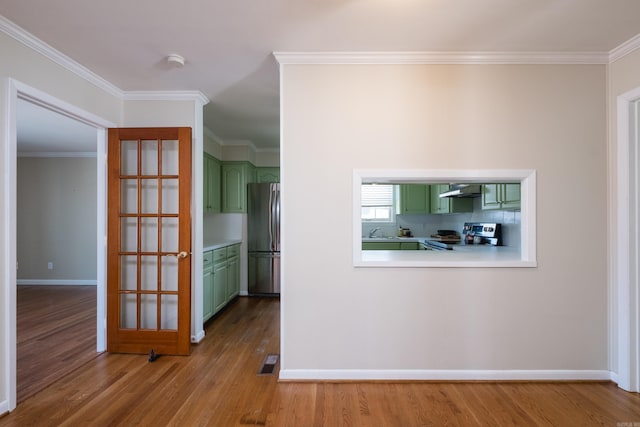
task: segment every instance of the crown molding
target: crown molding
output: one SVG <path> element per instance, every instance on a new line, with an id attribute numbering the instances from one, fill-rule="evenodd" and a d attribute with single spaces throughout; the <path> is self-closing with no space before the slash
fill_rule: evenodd
<path id="1" fill-rule="evenodd" d="M 41 54 L 50 60 L 115 97 L 128 101 L 144 100 L 163 101 L 193 101 L 198 102 L 202 105 L 207 105 L 210 101 L 201 91 L 123 91 L 87 68 L 83 66 L 12 22 L 0 14 L 0 30 L 24 45 Z"/>
<path id="2" fill-rule="evenodd" d="M 479 52 L 274 52 L 273 54 L 281 65 L 330 64 L 365 64 L 369 65 L 378 64 L 382 65 L 415 64 L 419 65 L 424 64 L 607 64 L 609 60 L 609 52 Z"/>
<path id="3" fill-rule="evenodd" d="M 206 126 L 203 126 L 203 131 L 204 135 L 208 137 L 215 142 L 221 146 L 225 144 L 224 140 L 214 133 L 211 129 Z"/>
<path id="4" fill-rule="evenodd" d="M 634 37 L 628 40 L 617 47 L 610 51 L 609 56 L 609 63 L 612 63 L 631 53 L 640 48 L 640 33 Z"/>
<path id="5" fill-rule="evenodd" d="M 7 19 L 0 14 L 0 30 L 24 45 L 43 55 L 50 60 L 75 74 L 110 94 L 117 97 L 122 97 L 123 93 L 120 89 L 80 64 Z"/>
<path id="6" fill-rule="evenodd" d="M 222 146 L 234 146 L 241 147 L 245 146 L 250 147 L 255 153 L 257 150 L 257 148 L 252 141 L 248 140 L 227 140 L 223 141 Z"/>
<path id="7" fill-rule="evenodd" d="M 126 101 L 193 101 L 198 102 L 202 105 L 206 105 L 211 101 L 201 91 L 127 91 L 122 94 L 122 99 Z"/>

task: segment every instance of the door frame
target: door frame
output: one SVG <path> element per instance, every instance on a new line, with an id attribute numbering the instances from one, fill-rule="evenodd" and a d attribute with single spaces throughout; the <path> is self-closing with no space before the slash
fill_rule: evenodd
<path id="1" fill-rule="evenodd" d="M 6 177 L 4 193 L 5 234 L 9 237 L 4 239 L 4 282 L 6 287 L 4 313 L 5 311 L 5 348 L 9 350 L 5 355 L 5 370 L 8 376 L 6 395 L 8 399 L 7 410 L 11 411 L 16 408 L 17 392 L 16 372 L 17 342 L 16 330 L 17 326 L 17 309 L 16 305 L 17 285 L 16 260 L 17 240 L 17 212 L 16 208 L 17 194 L 17 116 L 16 111 L 18 99 L 23 99 L 96 128 L 97 134 L 97 243 L 97 292 L 96 351 L 101 352 L 106 350 L 106 232 L 107 226 L 106 206 L 107 188 L 107 169 L 106 165 L 107 139 L 106 128 L 116 127 L 116 124 L 12 78 L 8 82 L 7 129 L 7 143 L 4 148 Z"/>
<path id="2" fill-rule="evenodd" d="M 622 389 L 640 393 L 640 265 L 637 258 L 640 251 L 639 221 L 640 213 L 640 87 L 617 96 L 617 135 L 615 151 L 612 155 L 611 164 L 613 168 L 609 179 L 614 182 L 610 186 L 610 223 L 614 223 L 609 232 L 609 247 L 610 315 L 610 367 L 612 378 Z"/>

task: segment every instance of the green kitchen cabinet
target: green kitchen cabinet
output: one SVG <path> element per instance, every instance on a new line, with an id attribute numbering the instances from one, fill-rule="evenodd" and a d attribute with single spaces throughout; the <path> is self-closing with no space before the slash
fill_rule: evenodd
<path id="1" fill-rule="evenodd" d="M 438 196 L 442 193 L 449 191 L 450 187 L 448 184 L 436 184 L 431 186 L 431 208 L 430 213 L 435 214 L 462 213 L 469 212 L 473 212 L 473 199 L 469 198 L 441 198 Z"/>
<path id="2" fill-rule="evenodd" d="M 362 242 L 362 249 L 365 250 L 400 250 L 400 242 Z"/>
<path id="3" fill-rule="evenodd" d="M 482 184 L 482 209 L 488 210 L 495 209 L 520 209 L 520 183 L 503 183 L 495 184 Z"/>
<path id="4" fill-rule="evenodd" d="M 256 167 L 256 178 L 255 182 L 260 183 L 276 183 L 280 182 L 280 167 Z"/>
<path id="5" fill-rule="evenodd" d="M 214 314 L 216 313 L 226 305 L 227 301 L 227 288 L 228 274 L 227 251 L 227 247 L 225 247 L 213 250 L 213 304 Z"/>
<path id="6" fill-rule="evenodd" d="M 420 184 L 400 184 L 400 214 L 428 214 L 430 211 L 430 193 L 431 195 L 430 185 Z"/>
<path id="7" fill-rule="evenodd" d="M 213 280 L 213 251 L 208 251 L 204 253 L 203 262 L 203 323 L 212 317 L 214 313 L 213 292 L 214 285 Z"/>
<path id="8" fill-rule="evenodd" d="M 222 172 L 222 212 L 229 213 L 246 213 L 247 209 L 247 183 L 254 182 L 255 168 L 250 162 L 223 162 L 221 170 Z"/>
<path id="9" fill-rule="evenodd" d="M 213 271 L 213 299 L 214 313 L 216 313 L 222 309 L 227 303 L 227 291 L 228 269 L 228 265 L 226 261 L 214 264 Z"/>
<path id="10" fill-rule="evenodd" d="M 227 248 L 227 302 L 231 301 L 236 296 L 239 294 L 240 282 L 240 268 L 239 255 L 240 245 L 236 244 Z"/>
<path id="11" fill-rule="evenodd" d="M 204 152 L 203 178 L 204 178 L 203 186 L 204 206 L 204 213 L 217 213 L 221 211 L 221 163 L 216 158 Z"/>
<path id="12" fill-rule="evenodd" d="M 235 244 L 210 251 L 204 252 L 203 265 L 203 323 L 209 319 L 223 308 L 239 294 L 240 288 L 240 244 Z"/>
<path id="13" fill-rule="evenodd" d="M 398 241 L 380 242 L 368 242 L 362 241 L 362 250 L 418 250 L 419 246 L 418 242 L 402 242 Z"/>
<path id="14" fill-rule="evenodd" d="M 400 250 L 417 250 L 419 249 L 419 245 L 418 242 L 400 242 Z"/>

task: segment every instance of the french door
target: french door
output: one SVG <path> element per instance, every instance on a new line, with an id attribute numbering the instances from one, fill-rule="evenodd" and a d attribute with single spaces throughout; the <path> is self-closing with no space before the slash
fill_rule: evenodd
<path id="1" fill-rule="evenodd" d="M 186 355 L 190 353 L 191 228 L 190 213 L 191 169 L 191 128 L 119 128 L 108 130 L 108 225 L 107 248 L 107 352 L 146 353 Z"/>

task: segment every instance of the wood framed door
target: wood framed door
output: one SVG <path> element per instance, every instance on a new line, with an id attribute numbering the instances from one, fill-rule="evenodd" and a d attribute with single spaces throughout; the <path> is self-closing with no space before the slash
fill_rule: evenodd
<path id="1" fill-rule="evenodd" d="M 191 148 L 192 140 L 190 128 L 119 128 L 108 130 L 108 212 L 107 263 L 107 352 L 148 353 L 152 350 L 157 354 L 189 355 L 190 351 L 191 285 L 191 220 L 190 216 L 191 168 Z"/>

